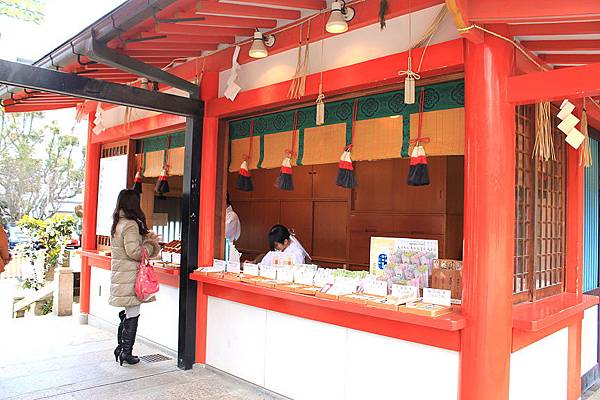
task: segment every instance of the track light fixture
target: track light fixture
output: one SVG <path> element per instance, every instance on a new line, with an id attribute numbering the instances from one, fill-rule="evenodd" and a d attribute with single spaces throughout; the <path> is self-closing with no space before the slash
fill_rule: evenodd
<path id="1" fill-rule="evenodd" d="M 331 14 L 327 23 L 326 28 L 327 32 L 335 34 L 340 33 L 346 32 L 348 29 L 348 22 L 354 18 L 355 14 L 355 10 L 351 7 L 347 7 L 344 0 L 338 1 L 337 0 L 332 2 L 331 7 Z"/>
<path id="2" fill-rule="evenodd" d="M 254 34 L 252 45 L 249 51 L 249 56 L 252 58 L 256 58 L 258 59 L 267 57 L 268 55 L 267 47 L 272 47 L 275 42 L 275 35 L 264 35 L 257 29 Z"/>

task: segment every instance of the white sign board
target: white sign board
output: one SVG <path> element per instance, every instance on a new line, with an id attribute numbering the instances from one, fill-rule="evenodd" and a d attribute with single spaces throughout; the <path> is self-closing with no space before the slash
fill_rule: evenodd
<path id="1" fill-rule="evenodd" d="M 128 160 L 127 155 L 113 157 L 101 158 L 100 163 L 99 177 L 98 196 L 97 217 L 96 234 L 103 236 L 111 236 L 112 216 L 115 209 L 118 196 L 121 190 L 125 189 L 127 184 Z"/>
<path id="2" fill-rule="evenodd" d="M 423 288 L 423 302 L 433 304 L 445 306 L 451 306 L 451 290 L 446 290 L 427 288 Z"/>

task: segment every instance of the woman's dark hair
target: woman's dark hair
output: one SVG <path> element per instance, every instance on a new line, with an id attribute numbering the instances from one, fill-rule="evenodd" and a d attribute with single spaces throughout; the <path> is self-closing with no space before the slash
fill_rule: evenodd
<path id="1" fill-rule="evenodd" d="M 230 206 L 231 204 L 229 192 L 227 192 L 226 197 L 226 202 L 227 206 Z"/>
<path id="2" fill-rule="evenodd" d="M 269 232 L 268 237 L 269 244 L 271 252 L 275 250 L 275 243 L 279 243 L 283 244 L 286 239 L 290 240 L 290 232 L 287 227 L 279 224 L 273 226 Z"/>
<path id="3" fill-rule="evenodd" d="M 135 221 L 137 224 L 141 235 L 147 234 L 148 230 L 146 222 L 146 218 L 140 206 L 140 197 L 138 193 L 131 189 L 124 189 L 119 193 L 116 207 L 113 213 L 113 222 L 110 235 L 114 237 L 116 231 L 116 227 L 121 217 L 121 211 L 124 215 L 124 218 Z"/>

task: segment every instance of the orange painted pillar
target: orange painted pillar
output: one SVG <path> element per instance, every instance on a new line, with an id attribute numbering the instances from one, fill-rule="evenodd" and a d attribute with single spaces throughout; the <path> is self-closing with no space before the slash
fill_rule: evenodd
<path id="1" fill-rule="evenodd" d="M 579 165 L 579 151 L 567 145 L 567 188 L 566 265 L 565 288 L 567 292 L 576 293 L 580 300 L 583 295 L 583 264 L 584 230 L 584 167 Z M 581 396 L 581 365 L 582 319 L 568 327 L 569 346 L 568 353 L 568 387 L 567 400 L 578 400 Z"/>
<path id="2" fill-rule="evenodd" d="M 512 335 L 512 280 L 514 249 L 513 237 L 515 214 L 514 181 L 515 147 L 514 107 L 507 101 L 507 79 L 511 73 L 513 49 L 509 44 L 487 34 L 480 45 L 466 41 L 465 76 L 465 208 L 463 294 L 462 312 L 467 319 L 467 325 L 461 336 L 459 399 L 464 400 L 507 400 L 509 395 L 509 373 Z"/>
<path id="3" fill-rule="evenodd" d="M 88 132 L 86 150 L 84 196 L 82 234 L 82 250 L 96 250 L 96 226 L 98 195 L 100 156 L 100 145 L 92 143 L 93 135 L 94 135 L 92 130 L 94 126 L 93 121 L 95 117 L 94 113 L 88 114 Z M 88 315 L 90 306 L 90 282 L 91 266 L 87 257 L 82 257 L 82 267 L 80 281 L 80 312 Z"/>
<path id="4" fill-rule="evenodd" d="M 218 118 L 212 117 L 205 117 L 203 124 L 202 153 L 201 174 L 200 203 L 199 262 L 199 266 L 207 266 L 212 265 L 212 261 L 214 257 L 214 238 L 215 208 L 217 165 Z M 210 72 L 204 74 L 201 86 L 201 94 L 202 100 L 206 102 L 210 100 L 218 97 L 218 91 L 219 77 L 217 72 Z"/>

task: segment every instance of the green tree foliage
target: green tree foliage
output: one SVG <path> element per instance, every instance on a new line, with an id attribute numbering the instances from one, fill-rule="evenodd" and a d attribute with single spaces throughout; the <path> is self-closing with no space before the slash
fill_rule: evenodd
<path id="1" fill-rule="evenodd" d="M 38 24 L 42 24 L 44 17 L 44 7 L 45 5 L 43 0 L 0 0 L 0 15 L 5 15 L 9 17 L 16 18 L 21 20 Z"/>
<path id="2" fill-rule="evenodd" d="M 0 216 L 6 221 L 15 221 L 26 215 L 42 219 L 47 218 L 64 201 L 81 192 L 83 179 L 83 157 L 77 157 L 77 152 L 82 151 L 77 136 L 62 132 L 55 121 L 37 129 L 34 122 L 42 117 L 40 113 L 16 114 L 5 114 L 0 111 Z"/>

